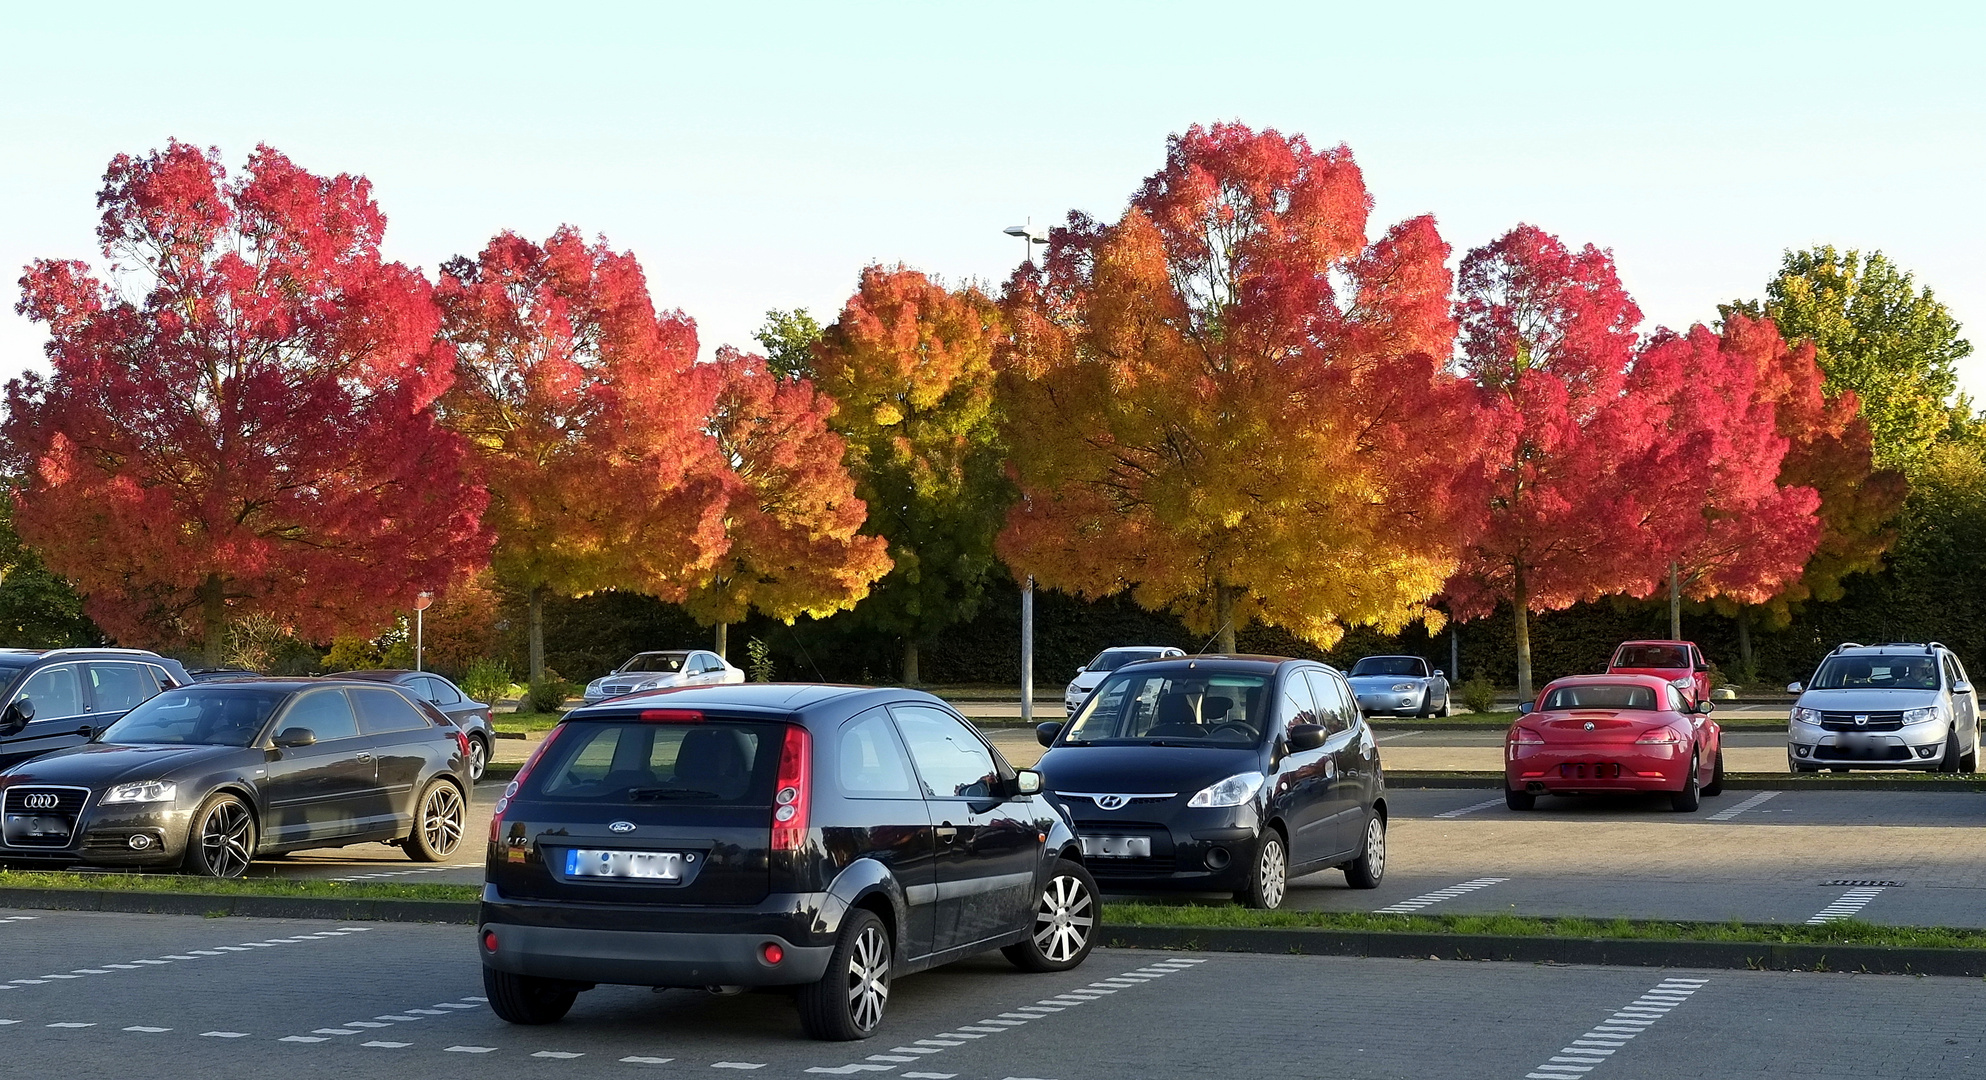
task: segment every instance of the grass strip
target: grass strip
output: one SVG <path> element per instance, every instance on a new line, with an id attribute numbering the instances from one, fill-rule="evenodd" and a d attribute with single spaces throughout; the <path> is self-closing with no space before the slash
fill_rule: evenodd
<path id="1" fill-rule="evenodd" d="M 1889 946 L 1919 948 L 1986 949 L 1986 930 L 1878 925 L 1849 919 L 1820 925 L 1537 917 L 1506 914 L 1468 915 L 1381 915 L 1358 912 L 1264 911 L 1233 906 L 1146 904 L 1105 904 L 1103 911 L 1104 924 L 1196 928 L 1275 929 L 1315 929 L 1357 932 L 1393 932 L 1632 940 L 1726 942 L 1769 944 Z"/>
<path id="2" fill-rule="evenodd" d="M 127 873 L 94 873 L 70 871 L 26 871 L 0 870 L 0 888 L 25 889 L 110 891 L 115 892 L 367 900 L 474 901 L 480 897 L 480 886 L 427 883 L 341 882 L 327 880 L 271 877 L 236 880 L 220 880 L 182 875 Z"/>
<path id="3" fill-rule="evenodd" d="M 564 717 L 562 712 L 519 712 L 515 713 L 496 713 L 492 719 L 494 730 L 499 732 L 534 733 L 548 730 L 557 724 Z"/>

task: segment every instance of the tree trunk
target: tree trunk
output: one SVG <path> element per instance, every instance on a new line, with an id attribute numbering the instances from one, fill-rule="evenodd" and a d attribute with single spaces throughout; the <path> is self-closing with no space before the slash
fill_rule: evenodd
<path id="1" fill-rule="evenodd" d="M 1234 587 L 1218 583 L 1215 587 L 1215 598 L 1216 616 L 1219 625 L 1215 637 L 1215 652 L 1221 654 L 1234 654 L 1236 650 L 1236 628 L 1234 624 Z"/>
<path id="2" fill-rule="evenodd" d="M 728 624 L 720 621 L 715 625 L 715 638 L 714 651 L 722 658 L 728 659 L 727 651 L 728 645 Z"/>
<path id="3" fill-rule="evenodd" d="M 528 682 L 535 683 L 545 679 L 545 665 L 543 619 L 544 600 L 548 591 L 544 585 L 537 585 L 529 592 L 528 619 Z"/>
<path id="4" fill-rule="evenodd" d="M 1513 601 L 1514 619 L 1514 636 L 1517 658 L 1517 692 L 1520 703 L 1533 700 L 1532 685 L 1531 648 L 1528 625 L 1528 588 L 1521 568 L 1514 573 Z"/>
<path id="5" fill-rule="evenodd" d="M 904 642 L 903 681 L 906 686 L 916 686 L 920 683 L 918 642 L 914 639 L 907 637 Z"/>
<path id="6" fill-rule="evenodd" d="M 224 662 L 227 624 L 225 600 L 225 581 L 219 573 L 209 575 L 198 591 L 201 605 L 203 640 L 202 663 L 209 668 L 221 668 Z"/>
<path id="7" fill-rule="evenodd" d="M 1670 567 L 1670 640 L 1682 640 L 1680 622 L 1680 598 L 1678 566 L 1673 560 Z"/>
<path id="8" fill-rule="evenodd" d="M 1748 681 L 1755 681 L 1756 677 L 1750 631 L 1750 606 L 1739 606 L 1737 614 L 1737 626 L 1740 657 L 1740 670 L 1744 679 Z"/>

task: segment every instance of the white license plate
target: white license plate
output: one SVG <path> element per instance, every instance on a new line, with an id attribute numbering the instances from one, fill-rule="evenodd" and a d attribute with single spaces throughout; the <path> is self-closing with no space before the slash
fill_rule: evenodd
<path id="1" fill-rule="evenodd" d="M 1085 856 L 1108 858 L 1149 858 L 1151 854 L 1151 841 L 1149 837 L 1086 836 L 1080 837 Z"/>
<path id="2" fill-rule="evenodd" d="M 568 876 L 673 881 L 680 879 L 684 858 L 681 853 L 582 849 L 570 849 L 567 856 L 565 869 Z"/>

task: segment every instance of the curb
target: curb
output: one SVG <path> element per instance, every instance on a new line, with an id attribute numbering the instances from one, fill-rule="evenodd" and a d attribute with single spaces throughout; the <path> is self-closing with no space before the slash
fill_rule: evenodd
<path id="1" fill-rule="evenodd" d="M 1867 946 L 1828 946 L 1797 944 L 1425 934 L 1400 932 L 1259 928 L 1214 928 L 1105 925 L 1109 945 L 1147 949 L 1622 966 L 1818 971 L 1975 977 L 1986 975 L 1986 950 Z"/>
<path id="2" fill-rule="evenodd" d="M 1943 780 L 1911 777 L 1795 776 L 1788 774 L 1726 774 L 1725 788 L 1732 791 L 1837 791 L 1841 790 L 1970 793 L 1986 791 L 1986 776 L 1957 778 Z M 1419 773 L 1408 771 L 1387 771 L 1386 776 L 1388 787 L 1414 789 L 1501 789 L 1504 777 L 1497 773 Z"/>
<path id="3" fill-rule="evenodd" d="M 0 907 L 27 909 L 297 919 L 474 924 L 479 904 L 467 901 L 431 901 L 388 899 L 344 899 L 184 893 L 162 893 L 60 889 L 0 888 Z"/>

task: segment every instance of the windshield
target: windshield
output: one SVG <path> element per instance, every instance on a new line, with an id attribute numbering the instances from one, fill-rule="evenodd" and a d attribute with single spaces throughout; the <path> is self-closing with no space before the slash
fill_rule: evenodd
<path id="1" fill-rule="evenodd" d="M 1364 658 L 1357 662 L 1350 674 L 1352 676 L 1409 676 L 1420 677 L 1426 674 L 1424 661 L 1417 657 L 1381 656 Z"/>
<path id="2" fill-rule="evenodd" d="M 1935 658 L 1929 656 L 1899 657 L 1898 656 L 1832 656 L 1823 663 L 1809 688 L 1817 690 L 1860 689 L 1939 690 L 1940 684 Z"/>
<path id="3" fill-rule="evenodd" d="M 1114 676 L 1103 684 L 1069 726 L 1063 745 L 1077 745 L 1104 742 L 1195 746 L 1204 745 L 1234 748 L 1256 744 L 1265 730 L 1268 705 L 1264 691 L 1268 676 L 1251 674 L 1204 674 L 1199 672 L 1135 671 Z"/>
<path id="4" fill-rule="evenodd" d="M 101 742 L 121 744 L 211 745 L 245 747 L 252 745 L 287 692 L 264 688 L 199 686 L 165 692 L 135 707 L 102 733 Z"/>
<path id="5" fill-rule="evenodd" d="M 1092 672 L 1112 672 L 1130 662 L 1159 658 L 1163 652 L 1158 649 L 1118 649 L 1105 649 L 1101 652 L 1086 665 L 1086 670 Z"/>
<path id="6" fill-rule="evenodd" d="M 1620 647 L 1611 666 L 1617 668 L 1677 669 L 1691 667 L 1684 648 L 1676 646 L 1642 645 L 1631 646 Z"/>
<path id="7" fill-rule="evenodd" d="M 637 672 L 649 672 L 676 673 L 681 671 L 686 660 L 688 653 L 676 652 L 637 654 L 618 669 L 616 673 Z"/>
<path id="8" fill-rule="evenodd" d="M 1655 710 L 1657 706 L 1655 690 L 1647 686 L 1627 684 L 1603 684 L 1562 687 L 1553 690 L 1546 696 L 1543 706 L 1544 711 L 1582 709 Z"/>

